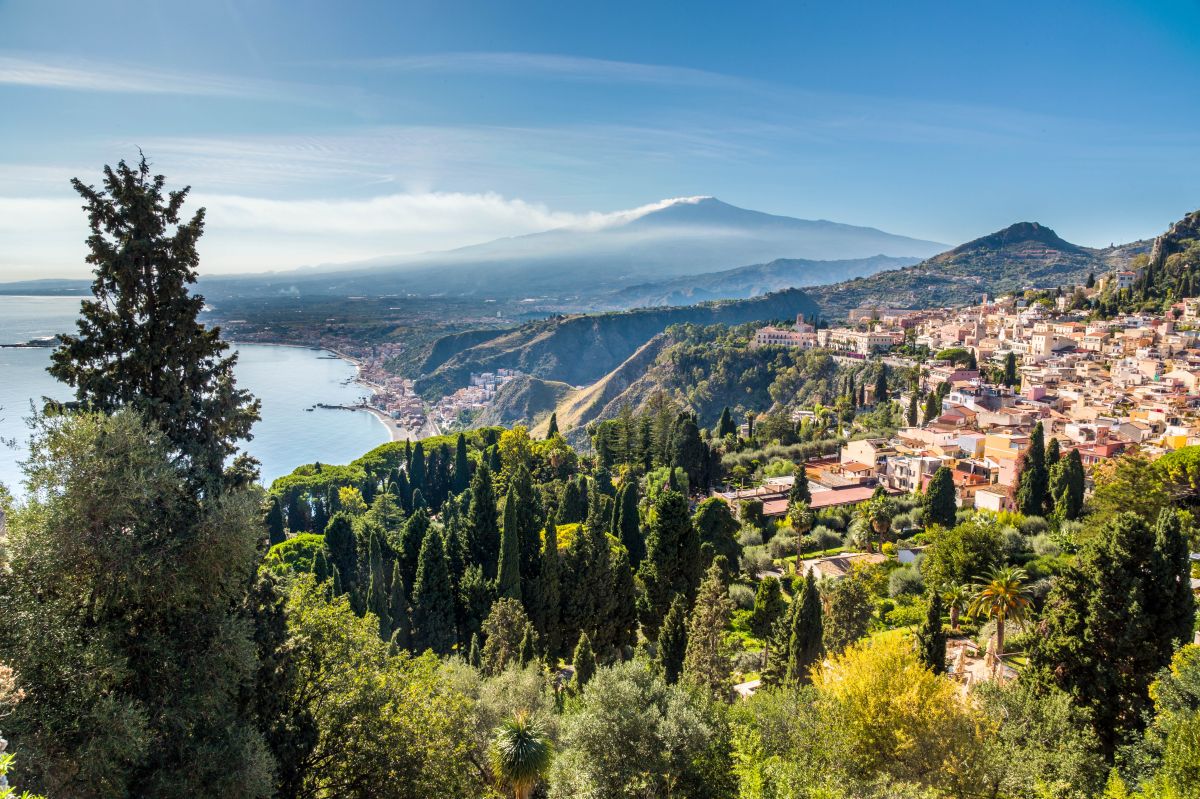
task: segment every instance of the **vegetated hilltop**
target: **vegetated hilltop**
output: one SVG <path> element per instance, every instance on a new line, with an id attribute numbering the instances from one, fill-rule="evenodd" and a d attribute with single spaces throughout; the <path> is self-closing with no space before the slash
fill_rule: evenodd
<path id="1" fill-rule="evenodd" d="M 840 368 L 828 352 L 776 347 L 751 347 L 755 324 L 741 326 L 681 324 L 669 328 L 600 380 L 563 398 L 555 410 L 560 431 L 576 446 L 587 446 L 586 426 L 593 422 L 616 418 L 624 406 L 638 413 L 657 397 L 664 395 L 679 406 L 696 414 L 701 427 L 713 427 L 724 408 L 759 410 L 833 400 L 840 389 L 835 382 Z M 534 428 L 534 435 L 545 434 L 545 422 Z"/>
<path id="2" fill-rule="evenodd" d="M 559 381 L 578 386 L 593 383 L 631 356 L 638 348 L 671 325 L 689 323 L 704 325 L 731 324 L 778 319 L 792 319 L 798 314 L 812 315 L 818 308 L 804 291 L 792 289 L 747 300 L 740 300 L 671 308 L 641 309 L 625 312 L 559 317 L 529 323 L 472 346 L 465 346 L 417 381 L 417 390 L 425 396 L 440 396 L 467 384 L 471 374 L 510 368 L 547 380 Z M 447 352 L 449 345 L 434 348 L 441 353 Z M 470 339 L 458 339 L 461 344 L 468 344 Z"/>
<path id="3" fill-rule="evenodd" d="M 810 293 L 820 306 L 826 319 L 840 319 L 851 309 L 863 306 L 910 308 L 936 307 L 977 302 L 983 293 L 993 296 L 1026 288 L 1046 288 L 1085 281 L 1089 273 L 1101 274 L 1127 265 L 1136 254 L 1149 250 L 1150 242 L 1144 241 L 1101 249 L 1083 247 L 1063 240 L 1051 229 L 1036 223 L 1022 222 L 967 243 L 910 267 L 811 289 Z"/>
<path id="4" fill-rule="evenodd" d="M 633 285 L 600 299 L 601 304 L 617 308 L 666 306 L 725 299 L 748 298 L 789 288 L 801 288 L 843 281 L 851 277 L 862 277 L 915 264 L 919 258 L 878 255 L 869 258 L 836 260 L 818 260 L 786 258 L 721 271 Z"/>
<path id="5" fill-rule="evenodd" d="M 555 408 L 562 399 L 574 391 L 573 387 L 567 383 L 545 380 L 527 375 L 520 375 L 498 389 L 491 405 L 484 409 L 474 421 L 475 426 L 496 426 L 509 427 L 519 424 L 531 424 Z"/>

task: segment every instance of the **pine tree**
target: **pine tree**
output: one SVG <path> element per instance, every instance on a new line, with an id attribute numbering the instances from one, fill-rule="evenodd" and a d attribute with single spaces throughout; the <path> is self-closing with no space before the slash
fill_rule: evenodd
<path id="1" fill-rule="evenodd" d="M 355 578 L 357 571 L 357 540 L 351 519 L 345 512 L 338 512 L 329 522 L 325 530 L 324 545 L 329 563 L 341 577 L 341 586 L 337 593 L 348 592 L 353 589 L 356 583 Z"/>
<path id="2" fill-rule="evenodd" d="M 219 328 L 208 328 L 197 321 L 205 299 L 188 291 L 197 278 L 197 242 L 204 230 L 204 208 L 184 223 L 179 217 L 191 187 L 164 194 L 165 177 L 152 175 L 144 155 L 134 168 L 120 161 L 115 169 L 105 166 L 102 190 L 73 179 L 71 184 L 84 200 L 91 228 L 86 259 L 94 268 L 93 298 L 82 302 L 77 335 L 63 335 L 51 357 L 50 374 L 75 389 L 75 399 L 86 409 L 110 414 L 125 407 L 133 410 L 162 432 L 187 472 L 190 487 L 203 496 L 248 482 L 256 476 L 253 461 L 243 457 L 226 473 L 226 461 L 237 452 L 237 441 L 249 439 L 252 425 L 259 419 L 259 402 L 235 384 L 236 353 L 228 356 L 229 344 L 221 339 Z"/>
<path id="3" fill-rule="evenodd" d="M 614 526 L 614 532 L 628 551 L 632 567 L 636 570 L 645 556 L 645 541 L 641 531 L 638 504 L 638 491 L 635 481 L 628 479 L 618 492 L 616 506 L 617 517 Z"/>
<path id="4" fill-rule="evenodd" d="M 551 439 L 559 435 L 559 430 L 557 421 L 556 412 L 552 412 L 549 420 L 547 434 L 547 439 Z"/>
<path id="5" fill-rule="evenodd" d="M 789 491 L 789 505 L 796 502 L 805 502 L 811 504 L 812 498 L 806 466 L 806 462 L 801 461 L 795 470 L 793 483 Z"/>
<path id="6" fill-rule="evenodd" d="M 657 639 L 656 654 L 656 662 L 663 675 L 665 681 L 669 684 L 675 684 L 682 675 L 685 657 L 688 646 L 687 628 L 688 620 L 688 610 L 686 598 L 680 594 L 676 594 L 663 623 Z"/>
<path id="7" fill-rule="evenodd" d="M 1030 442 L 1019 462 L 1018 477 L 1015 498 L 1018 510 L 1025 515 L 1042 515 L 1046 500 L 1048 477 L 1045 464 L 1044 438 L 1042 425 L 1039 421 L 1030 436 Z"/>
<path id="8" fill-rule="evenodd" d="M 736 424 L 733 420 L 729 407 L 725 406 L 722 412 L 718 423 L 717 430 L 718 438 L 723 439 L 728 436 L 736 436 L 737 430 Z"/>
<path id="9" fill-rule="evenodd" d="M 808 682 L 810 669 L 818 662 L 823 651 L 823 629 L 821 600 L 816 584 L 814 572 L 810 571 L 805 581 L 803 589 L 793 603 L 794 608 L 790 616 L 791 627 L 787 645 L 787 656 L 786 679 L 789 684 L 800 684 Z"/>
<path id="10" fill-rule="evenodd" d="M 888 367 L 886 362 L 880 361 L 874 384 L 874 403 L 876 407 L 879 407 L 889 400 L 888 393 Z"/>
<path id="11" fill-rule="evenodd" d="M 286 540 L 282 509 L 277 495 L 270 495 L 267 501 L 267 511 L 265 517 L 265 524 L 268 534 L 268 541 L 271 546 L 281 543 Z"/>
<path id="12" fill-rule="evenodd" d="M 468 533 L 468 561 L 481 566 L 487 579 L 494 579 L 499 556 L 500 542 L 499 522 L 491 469 L 482 463 L 471 479 L 471 497 L 468 509 L 467 529 Z"/>
<path id="13" fill-rule="evenodd" d="M 947 641 L 942 621 L 942 600 L 939 591 L 931 591 L 929 599 L 926 619 L 916 633 L 915 640 L 918 657 L 924 665 L 936 674 L 943 674 L 946 670 L 946 645 Z"/>
<path id="14" fill-rule="evenodd" d="M 595 674 L 596 664 L 589 637 L 584 633 L 580 638 L 573 655 L 573 666 L 574 672 L 571 685 L 576 692 L 580 692 Z"/>
<path id="15" fill-rule="evenodd" d="M 422 652 L 428 649 L 439 655 L 449 654 L 457 640 L 454 615 L 454 599 L 444 552 L 442 537 L 438 530 L 429 528 L 420 551 L 419 564 L 413 591 L 413 651 Z"/>
<path id="16" fill-rule="evenodd" d="M 409 469 L 409 479 L 411 486 L 414 491 L 420 491 L 424 492 L 426 488 L 426 461 L 423 442 L 418 441 L 413 449 L 411 463 Z"/>
<path id="17" fill-rule="evenodd" d="M 1190 574 L 1175 520 L 1161 517 L 1155 531 L 1138 515 L 1128 512 L 1115 517 L 1086 544 L 1075 565 L 1068 567 L 1057 579 L 1045 604 L 1038 636 L 1034 637 L 1030 653 L 1030 676 L 1036 683 L 1056 685 L 1071 694 L 1075 702 L 1089 709 L 1094 730 L 1106 755 L 1111 755 L 1122 741 L 1139 732 L 1150 711 L 1149 687 L 1157 672 L 1169 664 L 1178 638 L 1190 636 L 1192 607 L 1181 586 L 1190 583 Z"/>
<path id="18" fill-rule="evenodd" d="M 456 445 L 452 489 L 455 494 L 459 494 L 468 488 L 470 481 L 470 465 L 467 453 L 467 447 L 466 436 L 460 432 L 456 440 Z"/>
<path id="19" fill-rule="evenodd" d="M 725 641 L 725 629 L 730 620 L 733 608 L 719 563 L 714 562 L 709 568 L 698 592 L 688 626 L 686 650 L 684 662 L 684 677 L 688 682 L 706 692 L 716 699 L 724 699 L 729 690 L 730 660 L 730 651 Z"/>
<path id="20" fill-rule="evenodd" d="M 925 514 L 924 518 L 927 525 L 935 524 L 947 528 L 953 527 L 955 523 L 957 510 L 954 485 L 951 471 L 947 467 L 943 466 L 938 468 L 927 487 L 923 500 L 923 505 Z"/>

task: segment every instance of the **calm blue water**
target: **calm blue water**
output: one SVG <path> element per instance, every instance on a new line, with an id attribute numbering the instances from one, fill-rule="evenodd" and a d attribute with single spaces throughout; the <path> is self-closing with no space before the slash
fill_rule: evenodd
<path id="1" fill-rule="evenodd" d="M 368 392 L 351 381 L 355 374 L 355 365 L 325 353 L 302 348 L 246 344 L 238 345 L 239 360 L 236 369 L 238 383 L 262 400 L 262 417 L 245 449 L 260 461 L 264 484 L 308 462 L 346 463 L 390 438 L 386 428 L 369 413 L 327 409 L 305 410 L 319 402 L 330 404 L 354 404 Z M 30 402 L 41 398 L 70 399 L 70 390 L 45 373 L 51 350 L 1 348 L 0 353 L 0 440 L 17 439 L 18 447 L 0 446 L 0 482 L 20 494 L 19 462 L 25 457 L 29 432 L 25 419 L 30 416 Z M 19 343 L 73 329 L 80 298 L 0 296 L 0 343 Z"/>

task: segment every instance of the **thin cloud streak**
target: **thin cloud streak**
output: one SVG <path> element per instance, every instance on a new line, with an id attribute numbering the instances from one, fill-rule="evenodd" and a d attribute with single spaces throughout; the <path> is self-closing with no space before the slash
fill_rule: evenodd
<path id="1" fill-rule="evenodd" d="M 744 88 L 752 82 L 737 77 L 695 68 L 543 53 L 470 51 L 392 57 L 351 62 L 357 66 L 406 72 L 423 72 L 540 77 L 602 82 L 646 84 L 681 87 L 718 88 Z"/>

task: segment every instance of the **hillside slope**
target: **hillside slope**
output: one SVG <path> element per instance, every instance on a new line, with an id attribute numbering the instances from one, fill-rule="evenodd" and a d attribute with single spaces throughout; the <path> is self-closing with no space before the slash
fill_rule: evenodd
<path id="1" fill-rule="evenodd" d="M 527 324 L 481 343 L 463 348 L 417 382 L 417 390 L 425 396 L 440 396 L 467 384 L 471 374 L 509 368 L 547 380 L 559 381 L 578 386 L 592 383 L 616 367 L 650 339 L 672 325 L 689 323 L 698 325 L 731 324 L 793 318 L 798 314 L 812 315 L 818 308 L 804 291 L 792 289 L 751 299 L 660 309 L 644 309 L 615 313 L 558 317 Z"/>
<path id="2" fill-rule="evenodd" d="M 480 427 L 493 426 L 509 427 L 519 424 L 531 425 L 550 414 L 565 397 L 574 391 L 573 387 L 565 383 L 544 380 L 526 375 L 521 375 L 508 382 L 499 389 L 491 405 L 484 409 L 474 421 L 474 426 Z"/>
<path id="3" fill-rule="evenodd" d="M 1036 223 L 1022 222 L 967 243 L 913 266 L 809 290 L 827 319 L 840 319 L 852 308 L 863 306 L 914 308 L 976 303 L 984 293 L 993 296 L 1026 288 L 1044 288 L 1083 282 L 1090 273 L 1100 274 L 1124 266 L 1137 254 L 1149 250 L 1149 241 L 1102 249 L 1087 248 L 1064 241 L 1051 229 Z"/>
<path id="4" fill-rule="evenodd" d="M 877 255 L 869 258 L 827 261 L 787 258 L 715 272 L 634 285 L 616 292 L 600 301 L 616 308 L 666 306 L 726 299 L 748 298 L 789 288 L 802 288 L 842 281 L 852 277 L 869 276 L 882 271 L 897 269 L 917 263 L 918 258 Z"/>

